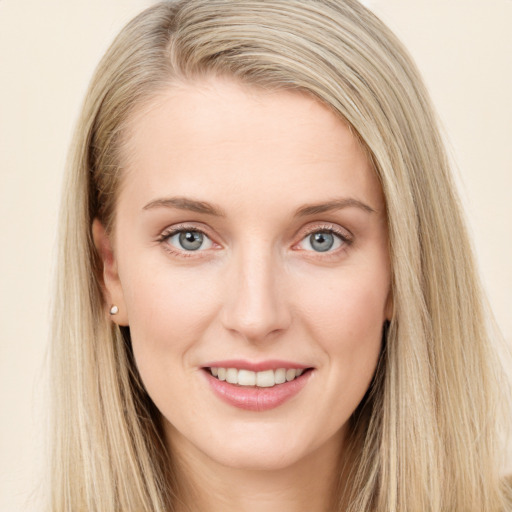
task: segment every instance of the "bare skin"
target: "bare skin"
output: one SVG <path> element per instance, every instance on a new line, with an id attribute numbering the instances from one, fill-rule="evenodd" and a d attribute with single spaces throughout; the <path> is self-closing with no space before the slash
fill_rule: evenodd
<path id="1" fill-rule="evenodd" d="M 322 445 L 321 452 L 315 452 L 298 462 L 294 466 L 276 470 L 244 470 L 216 464 L 205 458 L 204 454 L 191 448 L 182 454 L 175 449 L 173 453 L 177 459 L 183 504 L 176 512 L 190 512 L 198 510 L 210 512 L 233 512 L 242 510 L 249 512 L 280 512 L 284 510 L 296 512 L 332 512 L 336 496 L 337 476 L 341 451 L 335 438 L 330 445 Z"/>
<path id="2" fill-rule="evenodd" d="M 176 458 L 184 511 L 221 512 L 330 511 L 349 419 L 369 387 L 380 354 L 382 327 L 391 314 L 389 257 L 384 202 L 380 185 L 361 147 L 346 125 L 322 104 L 303 94 L 289 91 L 267 92 L 213 77 L 200 83 L 173 85 L 132 119 L 124 155 L 125 171 L 116 212 L 116 231 L 110 240 L 97 220 L 92 228 L 105 265 L 104 278 L 108 302 L 120 308 L 113 321 L 130 326 L 135 359 L 145 387 L 161 413 L 168 445 Z M 256 365 L 279 359 L 307 369 L 302 389 L 283 403 L 266 410 L 248 410 L 223 401 L 212 389 L 211 361 L 240 360 Z"/>

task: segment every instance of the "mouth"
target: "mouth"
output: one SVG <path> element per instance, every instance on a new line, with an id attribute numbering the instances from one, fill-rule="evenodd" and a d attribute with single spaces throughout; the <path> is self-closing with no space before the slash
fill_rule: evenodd
<path id="1" fill-rule="evenodd" d="M 254 371 L 246 369 L 241 369 L 229 367 L 206 367 L 205 371 L 209 372 L 211 376 L 220 381 L 224 381 L 230 384 L 243 387 L 270 388 L 288 382 L 294 381 L 306 373 L 312 371 L 312 368 L 284 368 L 270 369 L 262 371 Z"/>
<path id="2" fill-rule="evenodd" d="M 279 407 L 297 395 L 306 387 L 314 372 L 314 367 L 302 367 L 288 364 L 284 367 L 276 362 L 271 363 L 255 364 L 231 361 L 221 366 L 219 363 L 203 367 L 202 369 L 210 388 L 217 397 L 226 403 L 236 408 L 256 412 L 267 411 Z"/>

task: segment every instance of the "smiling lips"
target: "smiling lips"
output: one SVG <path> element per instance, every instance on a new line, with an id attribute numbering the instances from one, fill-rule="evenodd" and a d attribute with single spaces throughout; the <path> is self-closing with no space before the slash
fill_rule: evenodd
<path id="1" fill-rule="evenodd" d="M 312 373 L 312 368 L 308 368 L 298 365 L 279 362 L 270 362 L 257 365 L 243 362 L 230 361 L 230 362 L 215 363 L 208 367 L 204 367 L 205 373 L 211 388 L 216 395 L 225 402 L 238 408 L 254 411 L 265 411 L 279 406 L 297 394 L 306 384 Z"/>
<path id="2" fill-rule="evenodd" d="M 280 368 L 276 370 L 268 370 L 256 372 L 249 370 L 232 368 L 212 367 L 210 370 L 211 374 L 216 377 L 221 381 L 225 381 L 231 384 L 237 384 L 241 386 L 246 386 L 269 387 L 291 381 L 303 374 L 304 369 L 290 369 Z"/>

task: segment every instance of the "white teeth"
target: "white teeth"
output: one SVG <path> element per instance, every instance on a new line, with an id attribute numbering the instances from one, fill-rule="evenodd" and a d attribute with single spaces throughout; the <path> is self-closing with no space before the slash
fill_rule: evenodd
<path id="1" fill-rule="evenodd" d="M 275 385 L 275 381 L 274 372 L 273 370 L 269 370 L 265 371 L 257 372 L 256 377 L 256 385 L 259 387 L 271 387 Z"/>
<path id="2" fill-rule="evenodd" d="M 233 368 L 228 368 L 226 372 L 226 382 L 233 384 L 237 384 L 238 382 L 238 373 L 237 369 Z"/>
<path id="3" fill-rule="evenodd" d="M 244 386 L 252 386 L 256 385 L 256 373 L 252 371 L 246 370 L 238 370 L 238 384 Z"/>
<path id="4" fill-rule="evenodd" d="M 293 380 L 296 376 L 296 370 L 294 369 L 288 369 L 286 372 L 286 380 L 289 381 Z"/>
<path id="5" fill-rule="evenodd" d="M 275 383 L 277 384 L 281 384 L 285 382 L 286 380 L 286 371 L 284 368 L 280 368 L 275 371 Z"/>
<path id="6" fill-rule="evenodd" d="M 221 380 L 233 384 L 237 384 L 242 386 L 272 387 L 275 385 L 291 381 L 303 374 L 304 369 L 288 369 L 280 368 L 276 370 L 269 370 L 257 372 L 243 369 L 215 367 L 210 368 L 211 374 Z"/>

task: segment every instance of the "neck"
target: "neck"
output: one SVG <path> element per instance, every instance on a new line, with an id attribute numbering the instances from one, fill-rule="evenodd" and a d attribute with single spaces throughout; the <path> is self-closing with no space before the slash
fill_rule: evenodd
<path id="1" fill-rule="evenodd" d="M 175 512 L 190 512 L 200 510 L 204 512 L 280 512 L 332 512 L 335 508 L 341 451 L 341 433 L 328 443 L 288 467 L 276 469 L 252 469 L 227 467 L 216 462 L 187 443 L 182 438 L 171 446 L 179 489 L 180 505 Z M 182 450 L 184 441 L 186 449 Z M 174 436 L 180 435 L 174 431 Z"/>

